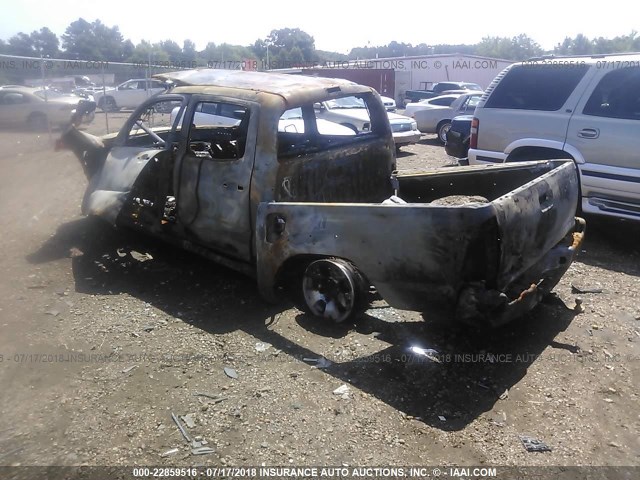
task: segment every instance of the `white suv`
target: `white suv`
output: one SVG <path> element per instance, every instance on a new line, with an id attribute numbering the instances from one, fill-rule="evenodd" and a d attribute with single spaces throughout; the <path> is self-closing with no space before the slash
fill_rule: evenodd
<path id="1" fill-rule="evenodd" d="M 494 79 L 476 108 L 471 127 L 469 163 L 476 164 L 541 159 L 572 158 L 578 166 L 581 182 L 582 208 L 584 212 L 640 220 L 640 91 L 640 54 L 622 54 L 613 56 L 573 57 L 553 57 L 531 60 L 509 66 Z"/>
<path id="2" fill-rule="evenodd" d="M 164 92 L 167 88 L 167 84 L 157 79 L 146 79 L 130 79 L 114 88 L 100 89 L 96 89 L 91 92 L 96 102 L 98 107 L 105 111 L 116 111 L 122 108 L 135 109 L 148 98 L 158 93 Z"/>

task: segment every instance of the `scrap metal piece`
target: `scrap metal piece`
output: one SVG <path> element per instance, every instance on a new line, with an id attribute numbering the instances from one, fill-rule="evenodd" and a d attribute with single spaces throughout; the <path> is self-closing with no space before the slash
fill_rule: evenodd
<path id="1" fill-rule="evenodd" d="M 269 349 L 272 345 L 266 342 L 257 342 L 255 345 L 255 350 L 258 352 L 264 352 Z"/>
<path id="2" fill-rule="evenodd" d="M 215 450 L 210 447 L 202 446 L 200 447 L 191 449 L 192 456 L 193 455 L 203 455 L 208 454 L 215 453 Z"/>
<path id="3" fill-rule="evenodd" d="M 598 293 L 602 293 L 604 289 L 600 288 L 582 288 L 577 286 L 573 284 L 571 284 L 571 290 L 573 294 L 577 294 Z"/>
<path id="4" fill-rule="evenodd" d="M 334 390 L 333 393 L 335 395 L 339 395 L 343 396 L 348 394 L 350 390 L 348 386 L 345 384 L 342 385 Z"/>
<path id="5" fill-rule="evenodd" d="M 153 259 L 153 256 L 148 253 L 141 253 L 134 250 L 131 250 L 129 253 L 134 259 L 142 263 Z"/>
<path id="6" fill-rule="evenodd" d="M 236 379 L 238 378 L 238 375 L 235 369 L 228 367 L 224 367 L 224 372 L 229 378 Z"/>
<path id="7" fill-rule="evenodd" d="M 424 348 L 416 346 L 413 346 L 409 348 L 411 352 L 421 357 L 423 357 L 437 363 L 442 363 L 440 359 L 438 358 L 439 352 L 433 349 L 428 348 Z"/>
<path id="8" fill-rule="evenodd" d="M 201 392 L 196 392 L 192 395 L 199 397 L 204 397 L 210 399 L 210 400 L 205 402 L 200 399 L 199 399 L 201 403 L 205 403 L 209 404 L 210 403 L 217 404 L 223 401 L 227 400 L 228 397 L 223 397 L 219 395 L 214 395 Z"/>
<path id="9" fill-rule="evenodd" d="M 193 393 L 193 396 L 200 396 L 208 398 L 215 400 L 220 398 L 220 395 L 216 395 L 203 392 L 197 392 L 197 391 Z"/>
<path id="10" fill-rule="evenodd" d="M 519 437 L 523 445 L 528 452 L 550 452 L 553 450 L 549 446 L 540 440 L 529 436 L 524 435 L 520 435 Z"/>
<path id="11" fill-rule="evenodd" d="M 164 458 L 179 452 L 179 449 L 177 448 L 173 448 L 171 449 L 166 451 L 160 454 L 160 457 Z"/>
<path id="12" fill-rule="evenodd" d="M 316 358 L 318 359 L 312 358 L 308 358 L 304 357 L 302 361 L 309 362 L 313 362 L 316 364 L 311 368 L 315 368 L 322 369 L 330 367 L 330 366 L 334 363 L 324 357 Z"/>
<path id="13" fill-rule="evenodd" d="M 193 414 L 188 414 L 180 417 L 184 422 L 188 428 L 194 428 L 196 425 L 193 416 Z"/>
<path id="14" fill-rule="evenodd" d="M 174 422 L 177 426 L 185 440 L 189 443 L 192 443 L 193 440 L 188 433 L 176 415 L 172 412 L 171 411 L 171 416 Z"/>

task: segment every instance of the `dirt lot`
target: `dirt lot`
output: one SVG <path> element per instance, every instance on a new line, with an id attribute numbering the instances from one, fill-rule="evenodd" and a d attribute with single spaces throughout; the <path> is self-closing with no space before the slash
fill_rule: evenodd
<path id="1" fill-rule="evenodd" d="M 640 371 L 639 225 L 590 218 L 584 249 L 551 298 L 520 321 L 497 331 L 479 332 L 433 324 L 428 315 L 396 310 L 377 303 L 358 324 L 338 327 L 319 323 L 286 304 L 273 306 L 262 301 L 252 280 L 200 258 L 80 216 L 80 203 L 86 182 L 78 162 L 70 152 L 53 152 L 48 135 L 6 130 L 0 133 L 0 202 L 2 209 L 0 304 L 0 465 L 455 465 L 640 465 L 639 375 Z M 425 168 L 453 163 L 431 135 L 420 144 L 403 149 L 398 161 L 400 168 Z M 194 457 L 170 414 L 188 416 L 190 437 L 202 437 L 214 453 Z M 524 448 L 519 435 L 528 435 L 546 443 L 552 451 L 531 453 Z M 431 359 L 411 354 L 411 345 L 438 351 Z M 89 131 L 104 131 L 104 118 L 100 115 Z M 124 113 L 110 117 L 111 130 L 123 121 Z M 573 310 L 578 295 L 583 300 L 584 314 Z M 579 289 L 601 289 L 600 293 L 575 293 Z M 347 394 L 333 393 L 346 384 Z"/>

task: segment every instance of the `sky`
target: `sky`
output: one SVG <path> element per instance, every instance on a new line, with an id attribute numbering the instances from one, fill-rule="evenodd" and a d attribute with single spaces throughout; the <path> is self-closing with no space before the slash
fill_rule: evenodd
<path id="1" fill-rule="evenodd" d="M 459 2 L 449 8 L 446 2 L 431 2 L 413 1 L 371 3 L 356 1 L 326 0 L 312 4 L 304 1 L 285 1 L 243 0 L 239 1 L 193 0 L 182 2 L 167 2 L 136 0 L 113 0 L 98 2 L 83 0 L 24 0 L 18 1 L 0 0 L 4 17 L 0 25 L 0 39 L 6 40 L 19 32 L 29 33 L 46 26 L 60 37 L 71 22 L 81 17 L 90 22 L 99 19 L 109 27 L 118 26 L 125 39 L 131 39 L 135 44 L 144 39 L 153 42 L 170 39 L 181 45 L 186 38 L 194 41 L 199 51 L 209 42 L 249 45 L 259 38 L 265 38 L 273 28 L 299 28 L 314 37 L 316 49 L 346 53 L 355 47 L 384 45 L 394 41 L 414 44 L 474 44 L 486 36 L 512 37 L 525 33 L 548 51 L 568 37 L 582 33 L 590 38 L 599 37 L 611 38 L 640 30 L 640 3 L 619 0 L 609 0 L 602 3 L 550 0 L 538 0 L 531 2 L 499 1 L 481 1 L 467 11 L 461 10 Z"/>

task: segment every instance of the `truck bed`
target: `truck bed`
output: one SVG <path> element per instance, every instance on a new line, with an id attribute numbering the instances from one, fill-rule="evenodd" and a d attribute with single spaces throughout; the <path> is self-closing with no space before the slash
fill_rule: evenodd
<path id="1" fill-rule="evenodd" d="M 571 263 L 582 236 L 583 222 L 574 219 L 579 195 L 574 162 L 557 160 L 477 167 L 444 168 L 430 172 L 397 174 L 396 178 L 397 199 L 380 203 L 308 203 L 280 202 L 264 203 L 259 206 L 256 240 L 258 281 L 263 295 L 271 299 L 276 296 L 279 281 L 296 259 L 328 256 L 346 259 L 353 263 L 391 306 L 459 318 L 464 321 L 499 325 L 533 307 L 545 293 L 551 290 Z"/>

